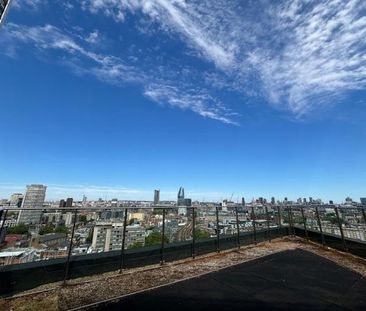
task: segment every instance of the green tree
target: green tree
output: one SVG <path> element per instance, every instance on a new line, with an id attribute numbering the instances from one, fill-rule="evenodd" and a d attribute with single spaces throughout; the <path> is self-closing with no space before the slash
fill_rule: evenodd
<path id="1" fill-rule="evenodd" d="M 150 235 L 145 238 L 145 246 L 156 245 L 161 243 L 162 236 L 160 232 L 159 231 L 155 231 L 150 234 Z M 164 236 L 164 241 L 167 243 L 169 243 L 168 237 Z"/>
<path id="2" fill-rule="evenodd" d="M 7 233 L 10 234 L 27 234 L 29 229 L 30 228 L 26 225 L 22 223 L 12 228 L 8 228 Z"/>
<path id="3" fill-rule="evenodd" d="M 54 230 L 53 226 L 49 225 L 45 225 L 47 226 L 42 227 L 39 232 L 40 235 L 44 235 L 46 234 L 53 233 L 54 231 Z"/>
<path id="4" fill-rule="evenodd" d="M 86 239 L 86 243 L 87 243 L 91 244 L 92 242 L 93 234 L 93 230 L 90 230 L 87 238 Z"/>
<path id="5" fill-rule="evenodd" d="M 69 233 L 69 229 L 65 226 L 58 226 L 55 230 L 56 233 L 63 233 L 67 234 Z"/>
<path id="6" fill-rule="evenodd" d="M 197 239 L 204 238 L 208 238 L 210 236 L 208 232 L 205 231 L 200 229 L 196 229 L 195 232 L 195 238 Z"/>
<path id="7" fill-rule="evenodd" d="M 136 242 L 134 243 L 127 248 L 129 249 L 135 249 L 143 247 L 143 243 L 141 242 Z"/>
<path id="8" fill-rule="evenodd" d="M 85 215 L 80 215 L 79 220 L 81 222 L 85 224 L 86 222 L 87 224 L 87 216 Z"/>

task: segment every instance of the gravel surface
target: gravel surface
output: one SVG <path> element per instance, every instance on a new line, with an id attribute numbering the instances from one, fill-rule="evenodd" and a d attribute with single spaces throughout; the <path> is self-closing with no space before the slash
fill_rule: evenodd
<path id="1" fill-rule="evenodd" d="M 46 292 L 34 293 L 38 290 L 48 289 L 46 285 L 27 293 L 22 297 L 15 297 L 5 300 L 0 300 L 0 310 L 67 310 L 108 299 L 179 281 L 197 276 L 275 253 L 298 248 L 303 249 L 324 257 L 342 266 L 366 276 L 366 261 L 355 256 L 324 247 L 314 243 L 307 242 L 300 238 L 291 238 L 287 237 L 269 242 L 260 243 L 256 246 L 247 246 L 237 250 L 226 251 L 219 254 L 214 253 L 192 259 L 188 259 L 162 265 L 156 265 L 126 270 L 121 275 L 117 271 L 96 276 L 70 280 L 66 286 L 61 286 L 57 283 L 47 285 L 50 289 Z M 47 309 L 43 308 L 46 303 Z"/>

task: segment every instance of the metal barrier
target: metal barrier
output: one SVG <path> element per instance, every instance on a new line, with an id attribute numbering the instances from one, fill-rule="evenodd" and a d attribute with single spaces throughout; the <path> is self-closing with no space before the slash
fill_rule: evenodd
<path id="1" fill-rule="evenodd" d="M 274 239 L 286 235 L 298 235 L 325 245 L 353 253 L 366 258 L 366 221 L 364 207 L 344 208 L 333 206 L 301 206 L 297 205 L 279 206 L 268 205 L 260 206 L 253 205 L 247 208 L 236 206 L 228 211 L 222 211 L 217 205 L 213 210 L 194 207 L 187 208 L 185 216 L 179 216 L 175 207 L 156 206 L 143 212 L 133 207 L 107 208 L 64 208 L 42 209 L 23 209 L 27 212 L 33 211 L 44 213 L 40 223 L 15 229 L 9 228 L 15 218 L 20 220 L 22 209 L 8 209 L 0 211 L 1 228 L 0 237 L 8 243 L 12 237 L 17 238 L 18 247 L 4 249 L 15 254 L 7 261 L 2 259 L 0 270 L 1 283 L 0 288 L 0 295 L 11 294 L 43 284 L 61 281 L 65 284 L 68 279 L 111 271 L 121 271 L 128 268 L 161 263 L 205 254 L 215 251 L 219 253 L 224 250 Z M 51 230 L 54 223 L 63 223 L 60 239 L 67 244 L 67 248 L 45 246 L 38 252 L 37 246 L 48 237 L 52 238 L 54 234 L 46 235 L 47 230 Z M 33 257 L 16 257 L 24 244 L 38 256 Z M 27 229 L 26 239 L 22 240 L 21 229 Z M 83 240 L 87 240 L 88 251 L 83 250 Z M 133 225 L 140 216 L 142 224 Z M 13 236 L 12 231 L 21 235 Z M 63 219 L 55 219 L 58 214 Z"/>

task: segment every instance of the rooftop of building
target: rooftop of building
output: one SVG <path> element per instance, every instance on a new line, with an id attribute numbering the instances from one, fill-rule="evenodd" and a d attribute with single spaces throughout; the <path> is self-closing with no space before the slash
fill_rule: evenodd
<path id="1" fill-rule="evenodd" d="M 342 309 L 357 310 L 366 305 L 366 261 L 361 258 L 297 238 L 285 238 L 243 247 L 239 250 L 231 250 L 168 263 L 163 265 L 154 265 L 125 270 L 120 274 L 116 271 L 93 276 L 68 280 L 66 286 L 61 286 L 62 282 L 43 285 L 34 289 L 0 301 L 0 308 L 16 310 L 27 307 L 37 310 L 46 307 L 53 310 L 72 310 L 93 308 L 113 310 L 119 310 L 123 307 L 135 307 L 139 309 L 157 309 L 166 310 L 173 308 L 183 310 L 191 309 L 212 310 L 227 308 L 231 310 L 246 309 L 286 309 L 294 307 L 298 309 Z"/>

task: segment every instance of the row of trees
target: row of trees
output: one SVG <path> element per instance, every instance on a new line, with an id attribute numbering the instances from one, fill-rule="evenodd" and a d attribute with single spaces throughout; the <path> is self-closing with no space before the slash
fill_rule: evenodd
<path id="1" fill-rule="evenodd" d="M 51 233 L 63 233 L 67 234 L 69 233 L 69 229 L 65 226 L 57 226 L 56 228 L 50 225 L 45 225 L 47 226 L 42 227 L 39 232 L 40 235 L 43 235 Z"/>
<path id="2" fill-rule="evenodd" d="M 150 235 L 145 238 L 145 246 L 149 246 L 162 244 L 161 243 L 162 236 L 161 232 L 157 231 L 153 231 Z M 196 229 L 195 232 L 195 237 L 196 239 L 207 238 L 209 237 L 209 233 L 201 229 Z M 143 247 L 143 243 L 139 242 L 137 242 L 129 246 L 129 249 L 134 249 Z M 169 239 L 165 236 L 164 237 L 164 241 L 165 243 L 169 243 Z"/>
<path id="3" fill-rule="evenodd" d="M 56 227 L 56 228 L 50 225 L 45 225 L 47 226 L 44 226 L 40 229 L 39 234 L 42 235 L 50 233 L 63 233 L 67 234 L 69 233 L 69 229 L 65 226 L 60 226 Z M 29 230 L 29 226 L 21 223 L 21 224 L 16 225 L 15 227 L 9 228 L 7 230 L 7 234 L 28 234 Z"/>
<path id="4" fill-rule="evenodd" d="M 16 225 L 15 227 L 9 228 L 7 230 L 7 234 L 27 234 L 29 229 L 29 226 L 26 225 L 21 223 L 21 224 Z"/>

